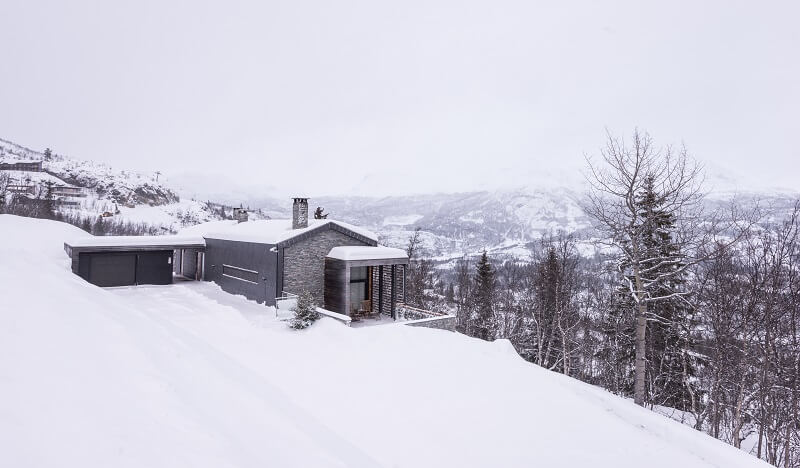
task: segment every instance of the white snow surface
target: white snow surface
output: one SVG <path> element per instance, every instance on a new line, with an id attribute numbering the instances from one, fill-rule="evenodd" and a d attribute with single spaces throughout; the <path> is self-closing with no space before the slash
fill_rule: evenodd
<path id="1" fill-rule="evenodd" d="M 275 219 L 273 220 L 258 220 L 226 225 L 214 224 L 214 229 L 207 229 L 203 236 L 207 238 L 270 244 L 276 244 L 329 223 L 333 223 L 373 240 L 377 241 L 377 235 L 370 231 L 344 222 L 326 219 L 319 220 L 315 219 L 308 221 L 308 228 L 292 229 L 292 219 Z M 197 227 L 197 231 L 203 231 L 204 227 Z"/>
<path id="2" fill-rule="evenodd" d="M 74 247 L 98 247 L 113 246 L 137 247 L 154 246 L 182 246 L 205 245 L 205 238 L 198 236 L 170 235 L 148 236 L 86 236 L 85 233 L 83 237 L 77 238 L 68 244 Z"/>
<path id="3" fill-rule="evenodd" d="M 401 249 L 381 246 L 339 246 L 331 249 L 327 256 L 328 257 L 343 260 L 367 260 L 408 259 L 405 251 Z"/>
<path id="4" fill-rule="evenodd" d="M 61 244 L 82 234 L 77 228 L 54 222 L 0 214 L 0 466 L 51 467 L 437 467 L 568 467 L 737 468 L 770 466 L 748 454 L 602 390 L 522 361 L 507 341 L 483 342 L 450 332 L 396 325 L 351 329 L 325 317 L 308 330 L 296 332 L 274 319 L 274 310 L 223 292 L 212 283 L 186 282 L 165 286 L 100 289 L 71 273 Z"/>

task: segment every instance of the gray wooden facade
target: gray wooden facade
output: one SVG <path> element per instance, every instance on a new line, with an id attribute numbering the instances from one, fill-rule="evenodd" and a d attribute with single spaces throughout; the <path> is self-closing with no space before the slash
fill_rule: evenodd
<path id="1" fill-rule="evenodd" d="M 309 291 L 320 305 L 324 304 L 325 257 L 334 246 L 377 246 L 377 241 L 334 223 L 326 223 L 316 228 L 305 231 L 284 241 L 274 244 L 236 241 L 232 240 L 207 238 L 207 246 L 205 260 L 205 279 L 217 283 L 224 290 L 267 305 L 275 305 L 275 299 L 285 293 L 299 294 L 304 291 Z"/>
<path id="2" fill-rule="evenodd" d="M 274 250 L 272 245 L 258 243 L 206 238 L 205 269 L 205 280 L 216 282 L 224 291 L 234 294 L 242 295 L 251 300 L 270 305 L 274 305 L 277 294 L 277 254 Z"/>

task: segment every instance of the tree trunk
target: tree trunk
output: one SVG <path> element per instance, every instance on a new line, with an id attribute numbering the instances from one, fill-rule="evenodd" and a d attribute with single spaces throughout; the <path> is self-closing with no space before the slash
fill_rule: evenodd
<path id="1" fill-rule="evenodd" d="M 642 283 L 639 271 L 638 265 L 634 267 L 635 282 L 637 289 L 636 293 L 637 301 L 636 327 L 635 334 L 634 393 L 634 403 L 640 406 L 644 406 L 645 402 L 646 352 L 646 346 L 647 304 L 643 301 L 642 294 Z"/>

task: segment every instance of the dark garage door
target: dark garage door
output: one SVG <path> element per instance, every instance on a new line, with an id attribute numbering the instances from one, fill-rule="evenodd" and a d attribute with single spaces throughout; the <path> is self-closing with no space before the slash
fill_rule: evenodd
<path id="1" fill-rule="evenodd" d="M 173 269 L 172 264 L 172 251 L 160 251 L 156 252 L 137 253 L 136 284 L 170 284 L 172 280 Z"/>
<path id="2" fill-rule="evenodd" d="M 91 283 L 100 286 L 123 286 L 136 284 L 136 254 L 118 253 L 97 253 L 93 254 L 85 254 L 89 257 L 88 268 L 88 278 L 85 278 Z"/>
<path id="3" fill-rule="evenodd" d="M 172 280 L 172 251 L 156 251 L 152 252 L 120 252 L 84 253 L 80 254 L 80 264 L 81 276 L 91 283 L 102 287 L 119 286 L 125 286 L 139 284 L 170 284 Z"/>

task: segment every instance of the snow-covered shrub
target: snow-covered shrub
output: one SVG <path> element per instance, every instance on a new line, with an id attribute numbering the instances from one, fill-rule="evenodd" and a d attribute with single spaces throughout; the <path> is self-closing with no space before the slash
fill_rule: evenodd
<path id="1" fill-rule="evenodd" d="M 303 329 L 308 327 L 320 318 L 320 314 L 317 312 L 313 297 L 310 292 L 304 291 L 298 296 L 296 304 L 292 309 L 294 316 L 290 321 L 289 326 L 294 329 Z"/>

